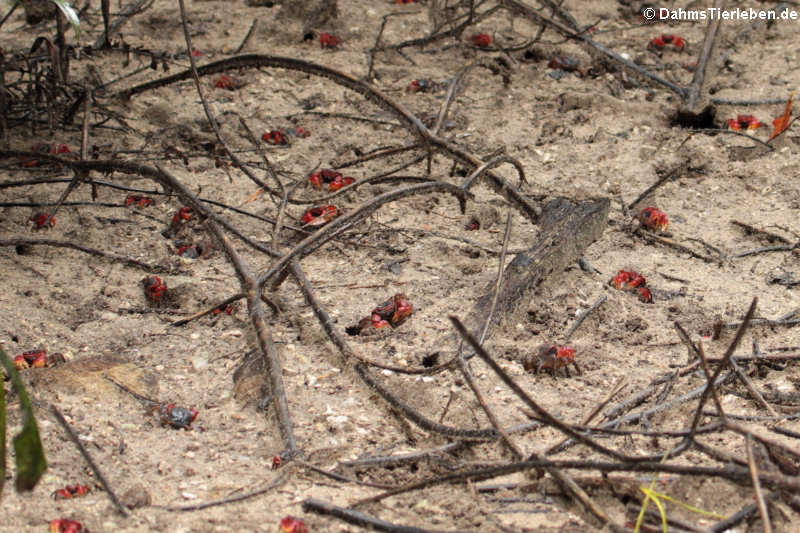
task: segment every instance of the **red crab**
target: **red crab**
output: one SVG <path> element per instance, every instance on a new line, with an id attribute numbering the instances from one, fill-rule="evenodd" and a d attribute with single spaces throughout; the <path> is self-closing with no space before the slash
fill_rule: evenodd
<path id="1" fill-rule="evenodd" d="M 42 368 L 46 367 L 48 362 L 46 354 L 46 350 L 42 349 L 23 352 L 23 354 L 14 357 L 14 365 L 17 370 L 21 370 L 29 368 Z"/>
<path id="2" fill-rule="evenodd" d="M 31 147 L 30 151 L 40 153 L 54 155 L 58 155 L 68 153 L 72 152 L 66 144 L 57 143 L 53 144 L 41 143 L 36 143 Z M 20 161 L 21 166 L 26 167 L 32 167 L 37 166 L 41 162 L 36 159 L 24 159 Z"/>
<path id="3" fill-rule="evenodd" d="M 737 119 L 728 119 L 726 123 L 729 129 L 736 131 L 744 129 L 748 131 L 755 130 L 759 128 L 763 125 L 757 118 L 752 115 L 737 115 Z"/>
<path id="4" fill-rule="evenodd" d="M 327 190 L 331 192 L 335 192 L 343 187 L 351 184 L 355 182 L 355 178 L 343 176 L 342 173 L 328 169 L 322 169 L 311 174 L 309 181 L 314 188 L 318 189 L 322 189 L 324 185 L 327 185 Z"/>
<path id="5" fill-rule="evenodd" d="M 301 218 L 302 223 L 307 226 L 321 226 L 328 223 L 339 215 L 339 211 L 337 207 L 333 205 L 325 205 L 316 207 L 310 209 L 303 214 Z"/>
<path id="6" fill-rule="evenodd" d="M 288 131 L 297 137 L 300 138 L 305 138 L 309 136 L 310 136 L 310 131 L 309 131 L 302 127 L 298 126 L 296 126 L 293 130 L 291 129 Z"/>
<path id="7" fill-rule="evenodd" d="M 646 285 L 646 279 L 638 273 L 632 270 L 620 270 L 611 280 L 611 284 L 615 286 L 618 289 L 633 289 L 638 287 L 642 287 Z"/>
<path id="8" fill-rule="evenodd" d="M 563 368 L 567 377 L 570 377 L 568 365 L 573 365 L 580 375 L 581 371 L 575 359 L 575 349 L 567 346 L 548 345 L 546 344 L 539 347 L 535 359 L 528 364 L 526 370 L 534 370 L 535 374 L 544 369 L 549 369 L 554 377 L 557 370 Z"/>
<path id="9" fill-rule="evenodd" d="M 474 45 L 478 47 L 485 48 L 491 45 L 492 41 L 491 36 L 485 33 L 479 33 L 471 36 L 470 40 Z"/>
<path id="10" fill-rule="evenodd" d="M 291 516 L 285 516 L 280 522 L 280 533 L 310 533 L 307 527 L 301 519 Z"/>
<path id="11" fill-rule="evenodd" d="M 153 204 L 152 198 L 147 196 L 130 195 L 125 198 L 125 205 L 128 206 L 134 205 L 137 207 L 142 208 L 150 206 Z"/>
<path id="12" fill-rule="evenodd" d="M 282 459 L 279 455 L 275 455 L 274 457 L 273 455 L 271 470 L 276 470 L 280 468 L 282 463 Z"/>
<path id="13" fill-rule="evenodd" d="M 636 292 L 642 302 L 649 303 L 653 303 L 652 293 L 647 286 L 646 278 L 640 274 L 633 270 L 620 270 L 609 282 L 611 285 L 620 290 L 626 290 Z"/>
<path id="14" fill-rule="evenodd" d="M 333 35 L 323 31 L 320 35 L 320 43 L 322 48 L 335 48 L 342 42 L 339 38 Z"/>
<path id="15" fill-rule="evenodd" d="M 565 71 L 570 72 L 579 70 L 579 66 L 580 64 L 579 60 L 571 56 L 556 55 L 552 57 L 548 63 L 548 68 L 564 70 Z"/>
<path id="16" fill-rule="evenodd" d="M 85 530 L 80 522 L 68 519 L 54 519 L 49 524 L 49 529 L 50 533 L 88 533 L 88 530 Z"/>
<path id="17" fill-rule="evenodd" d="M 193 216 L 192 213 L 192 208 L 188 206 L 185 206 L 180 208 L 178 212 L 173 216 L 172 222 L 175 224 L 179 223 L 183 221 L 187 221 L 191 220 Z"/>
<path id="18" fill-rule="evenodd" d="M 231 315 L 234 311 L 236 307 L 232 304 L 228 304 L 228 305 L 218 307 L 213 310 L 212 313 L 216 315 L 220 314 L 224 311 L 227 315 Z"/>
<path id="19" fill-rule="evenodd" d="M 213 82 L 214 87 L 217 88 L 229 90 L 234 90 L 235 86 L 233 78 L 230 76 L 224 74 L 215 78 Z"/>
<path id="20" fill-rule="evenodd" d="M 184 429 L 189 430 L 191 424 L 195 421 L 198 416 L 198 411 L 194 409 L 177 406 L 173 403 L 171 403 L 161 407 L 159 411 L 162 425 L 168 425 L 176 429 Z"/>
<path id="21" fill-rule="evenodd" d="M 412 80 L 406 89 L 407 92 L 412 93 L 420 92 L 424 92 L 430 89 L 432 85 L 430 81 L 426 79 L 416 79 Z"/>
<path id="22" fill-rule="evenodd" d="M 197 259 L 201 254 L 201 249 L 197 245 L 191 244 L 181 244 L 176 250 L 176 255 L 188 259 Z"/>
<path id="23" fill-rule="evenodd" d="M 56 217 L 50 215 L 46 212 L 41 212 L 33 215 L 29 218 L 29 222 L 33 222 L 33 229 L 35 230 L 51 228 L 56 225 Z"/>
<path id="24" fill-rule="evenodd" d="M 661 50 L 667 45 L 671 44 L 676 50 L 681 51 L 683 50 L 686 44 L 685 40 L 677 35 L 669 34 L 662 34 L 661 36 L 655 38 L 650 41 L 649 45 L 653 48 Z"/>
<path id="25" fill-rule="evenodd" d="M 159 304 L 167 291 L 167 286 L 165 282 L 163 282 L 161 278 L 157 276 L 149 276 L 142 280 L 146 298 L 153 304 Z"/>
<path id="26" fill-rule="evenodd" d="M 372 310 L 371 315 L 371 322 L 372 326 L 378 328 L 387 326 L 396 327 L 402 324 L 413 312 L 413 307 L 407 299 L 405 294 L 401 293 L 397 293 L 390 299 L 384 302 Z"/>
<path id="27" fill-rule="evenodd" d="M 655 231 L 663 232 L 667 229 L 669 222 L 666 214 L 657 208 L 655 207 L 646 207 L 640 211 L 637 217 L 643 226 Z"/>
<path id="28" fill-rule="evenodd" d="M 89 487 L 86 485 L 74 484 L 76 485 L 68 485 L 63 488 L 55 490 L 52 494 L 55 499 L 70 499 L 76 497 L 82 496 L 86 494 L 90 491 Z"/>
<path id="29" fill-rule="evenodd" d="M 262 135 L 262 139 L 269 144 L 274 145 L 284 145 L 288 144 L 288 139 L 282 131 L 278 130 L 272 130 L 267 132 Z"/>

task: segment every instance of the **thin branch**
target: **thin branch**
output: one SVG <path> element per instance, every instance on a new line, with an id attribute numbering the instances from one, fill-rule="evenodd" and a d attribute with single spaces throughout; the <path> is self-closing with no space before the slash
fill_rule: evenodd
<path id="1" fill-rule="evenodd" d="M 51 405 L 51 411 L 70 439 L 76 446 L 98 480 L 101 484 L 119 513 L 124 517 L 129 517 L 129 513 L 119 501 L 115 493 L 101 471 L 79 439 L 74 431 L 59 410 L 53 405 Z"/>
<path id="2" fill-rule="evenodd" d="M 764 533 L 772 533 L 772 529 L 769 515 L 758 475 L 758 468 L 754 459 L 752 447 L 752 436 L 748 434 L 745 439 L 748 465 L 751 477 L 757 505 L 762 519 L 763 529 Z"/>
<path id="3" fill-rule="evenodd" d="M 149 264 L 130 257 L 91 248 L 75 243 L 68 241 L 63 241 L 52 239 L 42 239 L 16 238 L 12 239 L 0 240 L 0 247 L 15 246 L 48 246 L 66 248 L 72 249 L 95 256 L 101 257 L 128 265 L 149 272 L 166 273 L 173 272 L 176 270 L 168 266 Z"/>

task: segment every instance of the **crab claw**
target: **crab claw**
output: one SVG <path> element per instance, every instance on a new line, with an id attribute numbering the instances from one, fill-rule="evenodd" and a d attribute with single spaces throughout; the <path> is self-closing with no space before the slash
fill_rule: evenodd
<path id="1" fill-rule="evenodd" d="M 401 324 L 412 314 L 413 310 L 411 303 L 406 300 L 406 295 L 399 293 L 394 296 L 395 309 L 390 321 L 393 327 L 395 327 Z"/>

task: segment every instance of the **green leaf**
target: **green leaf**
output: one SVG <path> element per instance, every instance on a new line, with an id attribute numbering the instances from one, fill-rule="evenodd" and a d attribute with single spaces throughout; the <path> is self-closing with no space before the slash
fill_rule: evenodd
<path id="1" fill-rule="evenodd" d="M 0 351 L 0 362 L 5 369 L 6 373 L 10 378 L 18 394 L 23 414 L 23 427 L 21 431 L 13 440 L 13 444 L 16 454 L 16 474 L 15 485 L 17 491 L 30 491 L 35 487 L 46 469 L 46 461 L 31 403 L 23 384 L 11 360 L 1 348 Z"/>

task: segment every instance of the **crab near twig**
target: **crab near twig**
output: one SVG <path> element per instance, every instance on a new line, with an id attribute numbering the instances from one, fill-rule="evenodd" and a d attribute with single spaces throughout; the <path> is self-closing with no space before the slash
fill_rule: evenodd
<path id="1" fill-rule="evenodd" d="M 138 393 L 107 375 L 103 374 L 103 377 L 125 392 L 147 405 L 149 413 L 158 413 L 160 422 L 162 426 L 169 426 L 175 429 L 184 429 L 190 432 L 192 422 L 194 422 L 198 416 L 198 411 L 192 408 L 187 408 L 178 406 L 174 403 L 159 402 L 155 400 L 148 398 Z"/>
<path id="2" fill-rule="evenodd" d="M 372 310 L 369 317 L 363 317 L 356 326 L 348 327 L 346 331 L 352 335 L 368 335 L 388 326 L 395 328 L 402 324 L 413 313 L 413 307 L 407 299 L 406 295 L 402 293 L 397 293 L 390 299 L 382 303 Z"/>
<path id="3" fill-rule="evenodd" d="M 544 344 L 537 349 L 536 353 L 529 357 L 523 365 L 526 370 L 536 373 L 544 369 L 550 370 L 554 378 L 558 369 L 563 368 L 567 377 L 571 377 L 568 366 L 573 365 L 579 375 L 583 373 L 575 360 L 575 351 L 572 347 Z"/>

